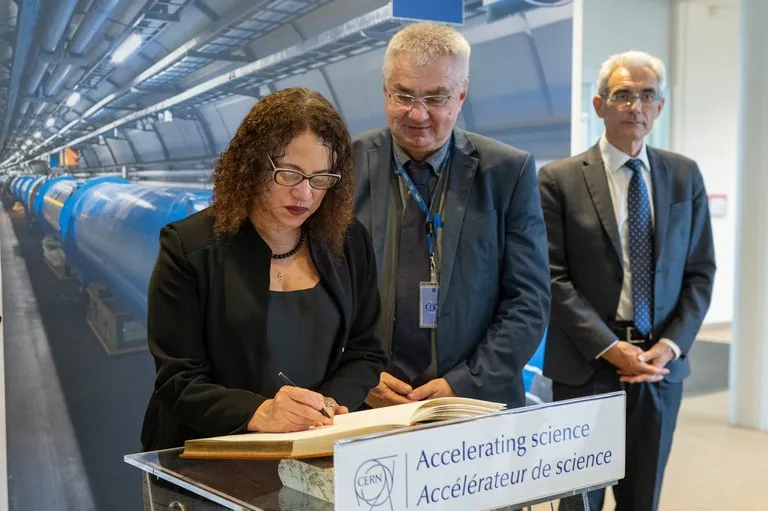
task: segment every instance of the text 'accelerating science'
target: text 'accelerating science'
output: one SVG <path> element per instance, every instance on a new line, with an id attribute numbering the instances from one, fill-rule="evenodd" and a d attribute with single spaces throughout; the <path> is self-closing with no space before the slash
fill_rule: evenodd
<path id="1" fill-rule="evenodd" d="M 548 446 L 569 442 L 586 440 L 590 435 L 590 426 L 587 422 L 558 427 L 548 426 L 529 435 L 509 435 L 501 434 L 487 441 L 469 442 L 463 440 L 454 447 L 434 452 L 421 449 L 416 466 L 416 470 L 431 470 L 472 461 L 486 459 L 501 455 L 516 454 L 521 460 L 520 464 L 505 471 L 496 470 L 489 473 L 480 473 L 464 474 L 457 479 L 436 486 L 424 485 L 417 502 L 417 506 L 455 499 L 481 492 L 488 492 L 509 486 L 551 477 L 610 464 L 613 456 L 610 449 L 586 453 L 582 452 L 547 460 L 534 454 Z"/>

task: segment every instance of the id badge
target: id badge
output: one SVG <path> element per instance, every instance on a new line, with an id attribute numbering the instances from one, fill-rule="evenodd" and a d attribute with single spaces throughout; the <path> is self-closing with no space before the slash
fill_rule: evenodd
<path id="1" fill-rule="evenodd" d="M 438 291 L 439 287 L 438 283 L 432 282 L 420 282 L 420 302 L 419 325 L 422 328 L 436 328 L 438 315 Z"/>

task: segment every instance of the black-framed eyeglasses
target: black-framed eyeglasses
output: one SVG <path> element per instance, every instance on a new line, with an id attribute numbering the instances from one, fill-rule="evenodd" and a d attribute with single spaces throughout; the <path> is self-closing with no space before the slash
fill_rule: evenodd
<path id="1" fill-rule="evenodd" d="M 661 100 L 662 96 L 654 92 L 643 92 L 639 94 L 635 94 L 625 91 L 621 91 L 608 96 L 603 96 L 611 103 L 620 106 L 631 106 L 634 102 L 639 100 L 644 106 L 650 106 Z"/>
<path id="2" fill-rule="evenodd" d="M 403 93 L 388 93 L 389 97 L 393 99 L 394 103 L 399 106 L 406 108 L 411 108 L 418 103 L 422 104 L 426 109 L 435 108 L 439 108 L 445 106 L 453 95 L 430 95 L 419 97 Z"/>
<path id="3" fill-rule="evenodd" d="M 333 173 L 322 173 L 307 175 L 295 169 L 280 168 L 276 166 L 268 154 L 268 158 L 273 170 L 273 180 L 278 184 L 285 186 L 293 186 L 297 185 L 306 179 L 312 188 L 320 190 L 327 190 L 338 184 L 341 180 L 341 175 Z"/>

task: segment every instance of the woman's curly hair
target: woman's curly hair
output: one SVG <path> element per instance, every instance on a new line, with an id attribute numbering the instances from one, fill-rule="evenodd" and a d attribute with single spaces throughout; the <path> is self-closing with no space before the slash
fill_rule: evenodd
<path id="1" fill-rule="evenodd" d="M 271 167 L 268 156 L 275 160 L 284 155 L 285 148 L 296 136 L 309 131 L 318 136 L 331 151 L 332 171 L 341 175 L 341 181 L 327 192 L 319 208 L 305 223 L 309 237 L 318 242 L 337 257 L 342 253 L 345 233 L 353 218 L 354 178 L 351 139 L 346 124 L 329 101 L 319 93 L 306 88 L 286 88 L 264 97 L 254 105 L 241 124 L 226 150 L 221 154 L 215 166 L 212 211 L 215 218 L 214 231 L 218 237 L 236 234 L 243 222 L 248 218 L 254 204 L 266 198 L 267 186 L 271 178 Z"/>

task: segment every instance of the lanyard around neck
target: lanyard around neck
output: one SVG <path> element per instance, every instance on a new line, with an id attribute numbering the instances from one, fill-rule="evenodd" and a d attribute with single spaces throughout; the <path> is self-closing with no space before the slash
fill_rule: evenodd
<path id="1" fill-rule="evenodd" d="M 411 178 L 394 151 L 393 151 L 396 167 L 396 174 L 401 178 L 409 193 L 413 198 L 420 209 L 424 213 L 427 226 L 427 239 L 428 251 L 431 259 L 434 255 L 434 242 L 436 234 L 436 230 L 443 227 L 441 216 L 439 212 L 432 214 L 432 208 L 427 206 L 426 202 L 421 194 L 416 188 Z M 450 141 L 446 153 L 437 172 L 438 177 L 438 181 L 435 187 L 435 191 L 439 190 L 442 179 L 446 173 L 450 157 L 452 146 L 452 141 Z M 434 200 L 430 202 L 433 207 L 435 201 Z"/>

